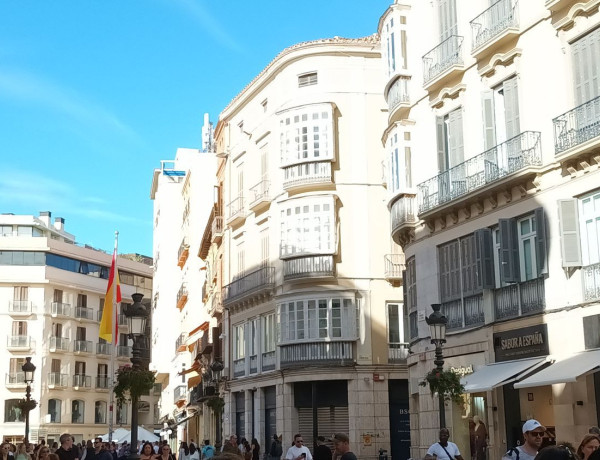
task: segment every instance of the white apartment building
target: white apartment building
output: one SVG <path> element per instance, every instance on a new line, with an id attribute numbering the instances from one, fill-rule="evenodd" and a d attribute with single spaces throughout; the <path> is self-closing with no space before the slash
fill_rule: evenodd
<path id="1" fill-rule="evenodd" d="M 127 325 L 123 316 L 119 315 L 119 345 L 117 350 L 97 337 L 112 255 L 88 246 L 77 245 L 75 236 L 65 230 L 64 219 L 59 217 L 51 224 L 51 212 L 41 212 L 39 216 L 0 214 L 0 339 L 5 343 L 0 349 L 0 371 L 6 380 L 1 389 L 0 430 L 3 440 L 14 442 L 22 440 L 25 433 L 24 415 L 17 402 L 25 395 L 24 375 L 20 369 L 29 355 L 36 368 L 31 396 L 39 403 L 30 414 L 30 440 L 45 439 L 49 442 L 56 441 L 63 432 L 71 433 L 77 442 L 108 433 L 110 370 L 110 354 L 116 354 L 115 368 L 130 363 L 131 348 L 127 339 Z M 119 256 L 118 261 L 123 303 L 133 303 L 131 295 L 136 292 L 143 293 L 149 302 L 152 291 L 152 271 L 150 265 Z M 139 421 L 151 430 L 155 428 L 154 395 L 142 396 Z M 127 426 L 130 422 L 130 410 L 126 404 L 116 409 L 114 427 Z"/>
<path id="2" fill-rule="evenodd" d="M 189 392 L 201 382 L 199 367 L 195 364 L 197 344 L 208 331 L 210 318 L 205 310 L 203 287 L 205 276 L 205 264 L 198 256 L 202 235 L 201 229 L 213 205 L 214 182 L 216 161 L 213 154 L 202 150 L 179 148 L 173 161 L 161 161 L 161 168 L 154 171 L 151 192 L 151 197 L 154 202 L 154 275 L 152 348 L 153 354 L 151 369 L 157 371 L 157 380 L 162 386 L 162 395 L 159 405 L 160 418 L 163 436 L 170 440 L 173 448 L 177 448 L 178 441 L 194 439 L 197 443 L 203 433 L 204 425 L 196 407 L 189 406 Z M 206 114 L 204 131 L 210 127 Z M 212 133 L 208 131 L 205 137 L 212 139 Z"/>
<path id="3" fill-rule="evenodd" d="M 403 246 L 406 257 L 405 285 L 412 355 L 407 359 L 410 378 L 411 458 L 422 458 L 428 446 L 437 440 L 439 406 L 427 389 L 417 384 L 434 365 L 426 317 L 432 312 L 430 305 L 439 302 L 448 320 L 448 338 L 444 347 L 445 367 L 461 374 L 466 388 L 463 405 L 446 404 L 446 421 L 464 457 L 475 454 L 471 448 L 473 416 L 478 415 L 488 428 L 488 459 L 497 459 L 520 439 L 522 422 L 533 417 L 549 428 L 544 442 L 569 441 L 576 445 L 588 428 L 600 422 L 599 330 L 600 308 L 600 66 L 600 17 L 597 0 L 471 0 L 397 0 L 383 15 L 379 23 L 386 80 L 383 84 L 389 115 L 382 134 L 386 150 L 388 200 L 391 216 L 391 237 Z"/>
<path id="4" fill-rule="evenodd" d="M 379 40 L 376 35 L 358 39 L 335 38 L 297 44 L 282 51 L 258 76 L 247 85 L 221 113 L 215 132 L 216 154 L 220 160 L 218 212 L 222 210 L 223 232 L 213 231 L 212 222 L 207 222 L 205 236 L 212 245 L 205 255 L 208 269 L 216 276 L 207 283 L 207 291 L 213 293 L 215 317 L 222 322 L 224 369 L 220 378 L 219 395 L 224 398 L 223 433 L 255 438 L 267 449 L 274 434 L 282 435 L 284 446 L 289 445 L 295 433 L 302 433 L 306 445 L 313 449 L 316 436 L 348 431 L 354 452 L 361 458 L 377 456 L 379 447 L 389 451 L 392 441 L 399 456 L 408 457 L 409 448 L 406 316 L 399 284 L 404 257 L 384 229 L 389 222 L 382 166 L 381 126 L 386 122 Z"/>

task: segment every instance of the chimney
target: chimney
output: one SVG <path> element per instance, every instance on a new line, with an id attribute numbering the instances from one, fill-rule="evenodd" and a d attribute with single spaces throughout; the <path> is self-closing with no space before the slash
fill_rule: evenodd
<path id="1" fill-rule="evenodd" d="M 50 228 L 51 224 L 51 212 L 49 211 L 44 211 L 39 213 L 39 218 L 44 224 L 47 228 Z"/>
<path id="2" fill-rule="evenodd" d="M 59 231 L 64 231 L 64 225 L 65 219 L 61 217 L 56 217 L 54 223 L 54 228 Z"/>

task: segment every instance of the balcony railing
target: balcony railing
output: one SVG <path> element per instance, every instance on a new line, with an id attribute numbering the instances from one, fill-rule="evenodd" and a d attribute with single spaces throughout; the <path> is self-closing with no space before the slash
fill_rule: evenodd
<path id="1" fill-rule="evenodd" d="M 442 311 L 448 319 L 447 330 L 454 330 L 468 327 L 472 327 L 484 324 L 485 321 L 483 305 L 483 293 L 474 295 L 442 303 Z"/>
<path id="2" fill-rule="evenodd" d="M 75 318 L 93 321 L 94 319 L 94 313 L 93 309 L 81 306 L 76 306 L 74 310 L 75 315 L 74 313 Z"/>
<path id="3" fill-rule="evenodd" d="M 409 352 L 409 343 L 388 343 L 388 363 L 394 363 L 405 362 L 408 356 Z"/>
<path id="4" fill-rule="evenodd" d="M 559 154 L 570 149 L 600 136 L 600 96 L 595 98 L 553 119 L 554 129 L 555 153 Z"/>
<path id="5" fill-rule="evenodd" d="M 211 230 L 212 240 L 214 242 L 220 241 L 222 237 L 223 229 L 223 217 L 221 216 L 215 216 L 212 222 Z"/>
<path id="6" fill-rule="evenodd" d="M 275 275 L 275 267 L 263 267 L 236 280 L 223 288 L 223 296 L 224 302 L 229 302 L 243 297 L 252 293 L 266 289 L 272 289 L 274 285 Z"/>
<path id="7" fill-rule="evenodd" d="M 208 312 L 209 315 L 217 314 L 221 314 L 223 311 L 223 307 L 221 294 L 217 292 L 215 292 L 212 297 L 212 299 Z"/>
<path id="8" fill-rule="evenodd" d="M 185 343 L 187 339 L 188 335 L 188 334 L 185 333 L 181 333 L 177 339 L 175 344 L 176 352 L 180 352 L 185 350 Z"/>
<path id="9" fill-rule="evenodd" d="M 284 279 L 288 280 L 304 278 L 333 277 L 335 272 L 335 264 L 332 255 L 316 255 L 284 260 Z"/>
<path id="10" fill-rule="evenodd" d="M 276 354 L 275 350 L 270 352 L 266 352 L 262 353 L 262 371 L 266 371 L 275 370 L 276 364 Z"/>
<path id="11" fill-rule="evenodd" d="M 6 380 L 5 382 L 7 386 L 24 386 L 26 385 L 24 372 L 17 372 L 15 373 L 10 373 L 6 374 Z"/>
<path id="12" fill-rule="evenodd" d="M 424 84 L 427 84 L 454 66 L 463 66 L 462 47 L 464 37 L 455 35 L 452 35 L 423 56 L 424 73 Z"/>
<path id="13" fill-rule="evenodd" d="M 73 351 L 76 353 L 92 353 L 93 351 L 93 344 L 91 341 L 79 340 L 75 340 L 73 343 Z"/>
<path id="14" fill-rule="evenodd" d="M 310 162 L 284 167 L 284 175 L 283 188 L 287 190 L 288 189 L 309 184 L 332 183 L 332 178 L 331 161 L 324 161 L 322 162 Z"/>
<path id="15" fill-rule="evenodd" d="M 29 349 L 33 346 L 32 344 L 33 342 L 30 336 L 24 335 L 14 335 L 8 337 L 7 342 L 7 347 L 13 349 Z"/>
<path id="16" fill-rule="evenodd" d="M 584 300 L 589 301 L 600 300 L 600 262 L 595 264 L 583 267 L 582 271 L 583 285 Z"/>
<path id="17" fill-rule="evenodd" d="M 187 260 L 189 253 L 189 245 L 187 239 L 188 238 L 184 238 L 181 243 L 178 252 L 178 261 L 177 265 L 180 267 L 184 266 Z"/>
<path id="18" fill-rule="evenodd" d="M 71 305 L 69 304 L 64 303 L 60 302 L 52 302 L 51 307 L 51 315 L 54 316 L 64 316 L 68 317 L 72 316 L 71 313 Z"/>
<path id="19" fill-rule="evenodd" d="M 532 280 L 508 285 L 495 290 L 494 296 L 495 320 L 517 317 L 523 315 L 540 312 L 544 310 L 545 306 L 545 295 L 544 278 L 537 278 Z"/>
<path id="20" fill-rule="evenodd" d="M 188 297 L 188 293 L 187 284 L 183 282 L 177 294 L 176 299 L 176 304 L 178 309 L 181 310 L 185 305 L 187 301 Z"/>
<path id="21" fill-rule="evenodd" d="M 47 383 L 49 387 L 59 387 L 64 388 L 68 386 L 68 381 L 69 375 L 67 374 L 57 373 L 53 372 L 48 374 L 48 378 Z"/>
<path id="22" fill-rule="evenodd" d="M 176 404 L 178 401 L 185 400 L 187 396 L 187 387 L 184 385 L 178 385 L 174 390 L 174 403 Z"/>
<path id="23" fill-rule="evenodd" d="M 472 34 L 472 51 L 491 41 L 506 30 L 510 28 L 518 27 L 517 6 L 518 0 L 499 0 L 470 22 Z"/>
<path id="24" fill-rule="evenodd" d="M 542 162 L 540 132 L 526 131 L 511 139 L 457 165 L 430 179 L 421 183 L 417 186 L 419 194 L 419 213 L 423 213 L 481 188 L 530 166 L 541 166 Z"/>
<path id="25" fill-rule="evenodd" d="M 91 376 L 79 374 L 75 374 L 77 375 L 73 375 L 73 387 L 78 388 L 91 388 Z"/>
<path id="26" fill-rule="evenodd" d="M 60 351 L 65 352 L 69 351 L 70 341 L 68 338 L 59 337 L 55 336 L 51 336 L 53 337 L 50 337 L 50 341 L 49 345 L 50 351 Z"/>
<path id="27" fill-rule="evenodd" d="M 243 377 L 245 374 L 246 363 L 246 359 L 245 358 L 242 358 L 234 360 L 234 377 Z"/>
<path id="28" fill-rule="evenodd" d="M 109 387 L 109 380 L 108 376 L 97 376 L 96 379 L 96 388 L 99 389 L 108 389 Z"/>
<path id="29" fill-rule="evenodd" d="M 117 357 L 122 358 L 129 358 L 132 356 L 132 352 L 131 347 L 127 346 L 118 346 L 117 349 Z"/>
<path id="30" fill-rule="evenodd" d="M 391 213 L 391 233 L 393 234 L 397 232 L 400 228 L 406 224 L 416 223 L 418 220 L 416 210 L 416 196 L 409 196 L 405 195 L 392 204 Z"/>
<path id="31" fill-rule="evenodd" d="M 250 203 L 249 205 L 251 209 L 258 208 L 260 205 L 270 203 L 270 180 L 262 180 L 257 184 L 250 189 Z"/>
<path id="32" fill-rule="evenodd" d="M 12 314 L 25 315 L 29 314 L 33 312 L 33 305 L 31 301 L 27 300 L 13 300 L 9 302 L 9 313 Z"/>
<path id="33" fill-rule="evenodd" d="M 403 104 L 409 104 L 410 102 L 409 88 L 410 76 L 399 76 L 394 82 L 389 89 L 387 96 L 388 111 L 391 115 L 395 111 L 397 107 Z"/>
<path id="34" fill-rule="evenodd" d="M 314 342 L 285 344 L 280 346 L 280 363 L 282 368 L 287 368 L 291 367 L 317 363 L 343 366 L 344 365 L 352 365 L 354 362 L 354 355 L 353 351 L 354 341 L 338 341 L 334 342 Z"/>
<path id="35" fill-rule="evenodd" d="M 246 217 L 246 214 L 243 196 L 239 196 L 233 200 L 227 205 L 228 213 L 228 221 L 230 222 L 234 221 L 238 219 L 242 219 Z"/>
<path id="36" fill-rule="evenodd" d="M 405 254 L 387 254 L 384 256 L 384 260 L 385 268 L 384 266 L 385 273 L 384 275 L 387 280 L 398 280 L 402 278 L 402 273 L 405 269 Z"/>

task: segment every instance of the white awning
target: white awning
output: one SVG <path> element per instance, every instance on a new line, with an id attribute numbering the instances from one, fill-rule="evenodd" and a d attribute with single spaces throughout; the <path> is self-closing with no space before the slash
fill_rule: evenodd
<path id="1" fill-rule="evenodd" d="M 596 369 L 600 368 L 600 350 L 593 350 L 580 353 L 558 360 L 550 366 L 514 385 L 515 388 L 524 388 L 549 385 L 560 383 L 575 382 L 578 377 Z"/>
<path id="2" fill-rule="evenodd" d="M 533 358 L 488 364 L 476 370 L 473 374 L 467 375 L 461 379 L 461 383 L 464 385 L 466 393 L 471 393 L 489 391 L 498 386 L 513 382 L 526 372 L 531 371 L 540 366 L 547 360 L 545 358 Z"/>

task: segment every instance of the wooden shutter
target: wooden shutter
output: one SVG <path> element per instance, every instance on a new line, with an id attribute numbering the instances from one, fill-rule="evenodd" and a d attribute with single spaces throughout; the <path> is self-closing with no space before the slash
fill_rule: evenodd
<path id="1" fill-rule="evenodd" d="M 539 207 L 534 210 L 536 225 L 536 253 L 537 269 L 538 275 L 546 274 L 548 273 L 547 250 L 547 237 L 545 213 L 543 207 Z"/>
<path id="2" fill-rule="evenodd" d="M 438 248 L 439 281 L 440 297 L 441 302 L 448 300 L 450 296 L 449 269 L 448 261 L 449 245 L 445 245 Z"/>
<path id="3" fill-rule="evenodd" d="M 510 139 L 516 136 L 520 133 L 520 122 L 518 101 L 517 76 L 503 82 L 504 101 L 505 109 L 506 138 Z"/>
<path id="4" fill-rule="evenodd" d="M 475 237 L 477 249 L 478 281 L 482 289 L 495 289 L 494 259 L 494 249 L 492 231 L 488 228 L 475 230 Z"/>
<path id="5" fill-rule="evenodd" d="M 592 99 L 600 94 L 600 86 L 599 77 L 600 71 L 599 67 L 600 57 L 600 29 L 597 29 L 573 43 L 571 47 L 573 68 L 573 79 L 575 87 L 575 93 L 576 105 L 582 104 Z"/>
<path id="6" fill-rule="evenodd" d="M 561 245 L 562 267 L 578 267 L 582 266 L 582 257 L 578 210 L 578 199 L 565 199 L 563 200 L 558 200 L 559 222 L 559 230 Z"/>
<path id="7" fill-rule="evenodd" d="M 494 110 L 494 93 L 491 89 L 482 93 L 482 115 L 483 123 L 484 145 L 484 150 L 486 151 L 492 148 L 496 145 L 495 114 Z"/>
<path id="8" fill-rule="evenodd" d="M 449 113 L 449 119 L 448 140 L 449 148 L 449 168 L 456 166 L 464 161 L 464 148 L 463 133 L 462 112 L 460 108 Z"/>
<path id="9" fill-rule="evenodd" d="M 499 219 L 499 226 L 500 252 L 500 278 L 502 283 L 514 283 L 520 281 L 517 227 L 515 219 Z"/>
<path id="10" fill-rule="evenodd" d="M 462 294 L 465 296 L 469 296 L 475 294 L 479 289 L 477 285 L 477 265 L 475 245 L 475 239 L 473 235 L 470 235 L 460 239 L 460 253 L 462 276 Z"/>
<path id="11" fill-rule="evenodd" d="M 457 20 L 455 0 L 439 0 L 438 9 L 438 17 L 440 29 L 440 41 L 444 41 L 452 35 L 457 35 Z"/>
<path id="12" fill-rule="evenodd" d="M 436 127 L 437 147 L 438 167 L 440 173 L 448 169 L 448 160 L 446 143 L 445 124 L 444 117 L 436 117 Z"/>

